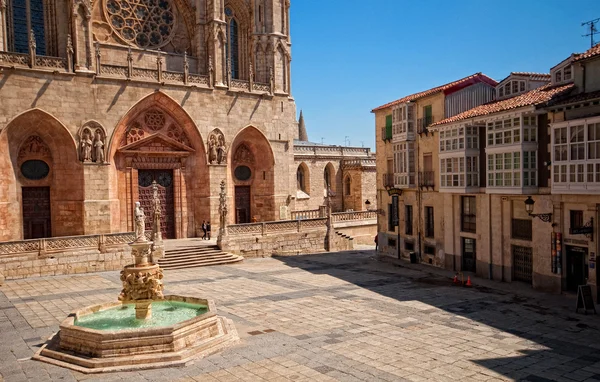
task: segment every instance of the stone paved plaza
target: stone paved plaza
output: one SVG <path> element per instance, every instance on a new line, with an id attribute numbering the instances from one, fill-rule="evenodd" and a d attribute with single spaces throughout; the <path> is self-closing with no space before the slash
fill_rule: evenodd
<path id="1" fill-rule="evenodd" d="M 130 381 L 311 381 L 472 381 L 527 380 L 600 381 L 600 320 L 597 316 L 574 313 L 573 297 L 546 295 L 510 285 L 475 279 L 476 286 L 471 289 L 454 286 L 442 271 L 426 266 L 396 265 L 375 260 L 375 251 L 365 249 L 348 252 L 304 256 L 249 259 L 240 264 L 164 272 L 167 292 L 215 299 L 220 314 L 233 319 L 241 338 L 239 345 L 184 367 L 97 375 L 87 375 L 38 362 L 29 359 L 73 309 L 115 299 L 121 288 L 118 272 L 36 278 L 6 282 L 0 289 L 0 381 L 22 381 L 125 380 Z"/>

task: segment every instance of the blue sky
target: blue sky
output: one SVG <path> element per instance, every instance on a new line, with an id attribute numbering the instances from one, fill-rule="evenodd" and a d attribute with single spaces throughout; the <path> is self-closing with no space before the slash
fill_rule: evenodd
<path id="1" fill-rule="evenodd" d="M 347 135 L 351 146 L 375 147 L 375 132 L 373 108 L 403 96 L 444 84 L 477 72 L 482 72 L 500 81 L 512 71 L 548 72 L 550 68 L 572 53 L 585 51 L 590 45 L 589 38 L 580 37 L 587 31 L 580 23 L 600 17 L 600 0 L 501 0 L 436 0 L 426 1 L 382 0 L 296 0 L 291 2 L 292 76 L 292 91 L 299 112 L 303 110 L 310 141 L 344 146 Z M 600 42 L 600 33 L 595 40 Z"/>

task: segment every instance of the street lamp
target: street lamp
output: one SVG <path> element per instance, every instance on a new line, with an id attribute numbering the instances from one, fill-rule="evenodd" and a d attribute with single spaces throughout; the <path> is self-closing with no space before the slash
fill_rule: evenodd
<path id="1" fill-rule="evenodd" d="M 552 213 L 548 213 L 536 214 L 533 213 L 535 201 L 533 200 L 531 196 L 527 196 L 529 197 L 525 200 L 525 207 L 527 214 L 533 218 L 537 217 L 541 220 L 545 222 L 551 222 L 552 217 Z"/>
<path id="2" fill-rule="evenodd" d="M 371 203 L 368 199 L 365 201 L 366 209 L 368 211 L 371 204 Z"/>

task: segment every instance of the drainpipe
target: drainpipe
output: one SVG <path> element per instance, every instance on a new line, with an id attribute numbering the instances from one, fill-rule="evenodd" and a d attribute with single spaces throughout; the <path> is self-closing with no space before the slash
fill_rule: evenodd
<path id="1" fill-rule="evenodd" d="M 491 195 L 487 194 L 486 195 L 488 198 L 488 223 L 489 238 L 488 242 L 489 260 L 489 279 L 493 281 L 493 253 L 492 236 L 493 232 L 492 225 L 492 214 L 491 212 L 492 210 Z"/>

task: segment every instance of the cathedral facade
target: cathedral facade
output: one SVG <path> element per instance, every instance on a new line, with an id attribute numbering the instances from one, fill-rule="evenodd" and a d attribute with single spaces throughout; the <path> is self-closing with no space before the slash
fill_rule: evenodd
<path id="1" fill-rule="evenodd" d="M 203 221 L 211 221 L 215 232 L 219 226 L 219 185 L 225 180 L 228 206 L 227 224 L 280 220 L 296 194 L 296 169 L 293 146 L 298 134 L 295 103 L 291 95 L 291 46 L 289 28 L 289 0 L 0 0 L 0 199 L 0 241 L 132 231 L 135 201 L 150 211 L 153 184 L 158 186 L 162 210 L 161 229 L 165 238 L 197 237 Z"/>

